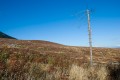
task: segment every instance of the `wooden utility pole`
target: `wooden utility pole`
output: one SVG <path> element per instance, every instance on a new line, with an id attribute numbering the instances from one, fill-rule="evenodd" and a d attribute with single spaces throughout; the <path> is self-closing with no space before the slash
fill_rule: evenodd
<path id="1" fill-rule="evenodd" d="M 93 63 L 92 52 L 92 32 L 90 24 L 90 11 L 88 9 L 86 10 L 88 22 L 88 30 L 89 40 L 90 52 L 90 64 L 92 67 Z"/>

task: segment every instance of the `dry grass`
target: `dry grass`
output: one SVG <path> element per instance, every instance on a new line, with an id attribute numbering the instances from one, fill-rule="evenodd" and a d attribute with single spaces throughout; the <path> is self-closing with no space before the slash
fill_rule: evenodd
<path id="1" fill-rule="evenodd" d="M 92 67 L 91 67 L 88 65 L 84 65 L 80 66 L 73 64 L 68 68 L 67 69 L 65 68 L 60 67 L 52 66 L 49 64 L 33 63 L 29 63 L 25 65 L 24 66 L 21 70 L 22 71 L 11 72 L 7 69 L 4 69 L 4 70 L 0 72 L 0 80 L 120 80 L 120 67 L 112 66 L 107 66 L 99 65 Z"/>
<path id="2" fill-rule="evenodd" d="M 102 66 L 100 67 L 101 66 L 89 67 L 84 67 L 86 68 L 75 65 L 72 65 L 72 67 L 70 71 L 70 74 L 69 79 L 72 80 L 106 80 L 108 73 L 105 66 L 103 68 Z"/>

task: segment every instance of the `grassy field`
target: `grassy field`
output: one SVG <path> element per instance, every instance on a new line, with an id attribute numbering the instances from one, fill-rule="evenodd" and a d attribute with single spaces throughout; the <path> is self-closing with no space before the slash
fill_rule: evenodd
<path id="1" fill-rule="evenodd" d="M 83 47 L 72 47 L 45 41 L 32 41 L 28 40 L 24 41 L 24 40 L 5 39 L 1 38 L 0 41 L 0 80 L 120 80 L 120 65 L 116 64 L 112 64 L 111 62 L 114 62 L 119 63 L 120 61 L 120 49 L 102 48 L 93 48 L 93 57 L 94 65 L 91 67 L 90 68 L 89 61 L 89 48 Z"/>

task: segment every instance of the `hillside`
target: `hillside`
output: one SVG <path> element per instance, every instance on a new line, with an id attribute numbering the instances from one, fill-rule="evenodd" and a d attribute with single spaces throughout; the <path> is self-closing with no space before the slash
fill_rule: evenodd
<path id="1" fill-rule="evenodd" d="M 15 38 L 8 35 L 0 31 L 0 38 L 4 38 L 15 39 Z"/>
<path id="2" fill-rule="evenodd" d="M 110 80 L 119 80 L 120 78 L 118 79 L 120 73 L 120 68 L 114 67 L 111 68 L 112 65 L 108 66 L 107 65 L 108 68 L 106 70 L 106 65 L 109 63 L 114 62 L 120 62 L 120 49 L 104 48 L 93 48 L 93 60 L 94 64 L 97 64 L 98 66 L 93 68 L 92 70 L 86 64 L 89 64 L 89 59 L 90 61 L 89 54 L 89 48 L 87 47 L 77 47 L 67 46 L 51 42 L 47 41 L 35 40 L 20 40 L 10 39 L 0 38 L 0 80 L 44 80 L 89 80 L 89 76 L 90 78 L 91 76 L 91 80 L 106 80 L 107 74 L 112 78 L 114 79 L 108 79 Z M 113 75 L 113 73 L 117 75 L 118 75 L 117 79 L 115 79 L 114 78 L 115 77 L 116 78 L 116 76 Z M 88 78 L 88 79 L 84 79 L 81 76 L 84 76 L 84 78 Z M 102 65 L 105 64 L 105 66 Z M 105 71 L 108 70 L 110 71 Z"/>
<path id="3" fill-rule="evenodd" d="M 77 47 L 67 46 L 51 42 L 46 41 L 34 40 L 22 40 L 6 39 L 0 38 L 0 47 L 1 49 L 5 47 L 3 46 L 7 46 L 8 50 L 8 51 L 12 50 L 14 54 L 14 50 L 16 50 L 18 52 L 28 51 L 35 52 L 35 54 L 39 54 L 46 55 L 48 54 L 53 56 L 64 55 L 71 60 L 76 60 L 80 62 L 78 63 L 82 62 L 81 63 L 85 61 L 85 62 L 89 61 L 89 48 L 85 47 Z M 120 61 L 120 49 L 116 48 L 93 48 L 93 56 L 94 62 L 105 63 L 111 62 L 111 61 L 115 62 Z"/>

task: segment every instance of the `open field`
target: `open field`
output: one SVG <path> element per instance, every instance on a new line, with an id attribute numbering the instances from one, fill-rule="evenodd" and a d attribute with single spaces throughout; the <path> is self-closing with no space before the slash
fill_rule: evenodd
<path id="1" fill-rule="evenodd" d="M 46 41 L 31 40 L 22 40 L 6 39 L 0 38 L 0 80 L 120 80 L 120 65 L 118 65 L 120 61 L 120 49 L 114 48 L 115 49 L 109 48 L 93 48 L 93 56 L 94 66 L 92 67 L 89 66 L 89 48 L 85 47 L 63 46 L 65 45 L 63 45 Z M 113 61 L 116 64 L 112 64 Z"/>

